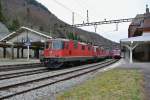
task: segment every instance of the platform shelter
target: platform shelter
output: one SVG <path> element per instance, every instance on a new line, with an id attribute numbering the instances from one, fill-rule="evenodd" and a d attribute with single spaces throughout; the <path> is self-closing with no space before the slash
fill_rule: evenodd
<path id="1" fill-rule="evenodd" d="M 122 50 L 124 54 L 124 58 L 126 56 L 127 58 L 129 58 L 130 64 L 131 63 L 133 62 L 133 52 L 135 56 L 135 60 L 136 58 L 136 54 L 138 58 L 139 57 L 141 57 L 137 60 L 150 61 L 150 34 L 148 35 L 140 36 L 128 38 L 126 39 L 122 39 L 120 42 Z M 127 57 L 128 55 L 128 50 L 129 52 L 129 57 L 128 57 Z"/>
<path id="2" fill-rule="evenodd" d="M 0 46 L 3 52 L 0 52 L 3 54 L 3 58 L 25 58 L 29 59 L 29 57 L 35 58 L 39 58 L 40 52 L 44 49 L 44 45 L 45 41 L 52 38 L 50 35 L 42 33 L 43 32 L 36 31 L 27 27 L 22 27 L 20 28 L 16 31 L 11 33 L 5 37 L 0 40 L 1 42 L 0 41 Z"/>

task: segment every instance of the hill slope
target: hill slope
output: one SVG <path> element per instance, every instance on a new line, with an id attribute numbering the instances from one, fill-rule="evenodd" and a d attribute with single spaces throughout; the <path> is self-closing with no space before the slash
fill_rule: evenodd
<path id="1" fill-rule="evenodd" d="M 66 34 L 73 31 L 74 29 L 74 32 L 78 33 L 78 36 L 80 36 L 82 40 L 91 42 L 98 45 L 103 45 L 106 47 L 111 47 L 114 45 L 119 45 L 115 43 L 107 39 L 106 39 L 99 35 L 95 33 L 85 31 L 77 28 L 73 29 L 66 23 L 60 20 L 54 15 L 45 7 L 41 4 L 34 0 L 1 0 L 1 4 L 3 16 L 5 17 L 5 19 L 3 23 L 7 26 L 10 31 L 18 27 L 15 27 L 14 24 L 20 26 L 26 26 L 32 28 L 36 30 L 43 31 L 44 33 L 49 35 L 51 32 L 51 36 L 53 37 L 57 37 L 66 38 Z M 66 27 L 62 27 L 66 25 L 68 26 Z"/>

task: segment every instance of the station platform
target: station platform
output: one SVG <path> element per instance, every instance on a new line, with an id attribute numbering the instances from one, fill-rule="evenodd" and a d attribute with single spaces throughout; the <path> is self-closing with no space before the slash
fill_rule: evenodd
<path id="1" fill-rule="evenodd" d="M 121 64 L 117 67 L 121 68 L 125 69 L 123 68 L 128 69 L 136 69 L 140 71 L 144 77 L 144 86 L 143 87 L 145 91 L 144 93 L 146 94 L 143 94 L 147 97 L 146 98 L 145 100 L 150 100 L 150 62 L 136 62 L 138 61 L 131 63 L 130 63 L 126 60 L 125 59 L 121 59 Z"/>
<path id="2" fill-rule="evenodd" d="M 121 62 L 121 66 L 119 67 L 124 68 L 129 68 L 133 69 L 131 68 L 135 69 L 133 68 L 140 69 L 144 69 L 142 68 L 146 69 L 148 68 L 149 70 L 150 68 L 150 62 L 141 62 L 135 61 L 132 63 L 131 63 L 127 60 L 125 59 L 121 59 L 120 62 Z"/>
<path id="3" fill-rule="evenodd" d="M 38 59 L 28 59 L 30 60 L 24 59 L 0 59 L 0 66 L 7 65 L 16 65 L 27 64 L 40 63 L 40 60 Z"/>

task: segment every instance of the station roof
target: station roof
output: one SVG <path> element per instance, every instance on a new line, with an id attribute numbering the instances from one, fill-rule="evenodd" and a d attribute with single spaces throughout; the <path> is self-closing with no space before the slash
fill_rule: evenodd
<path id="1" fill-rule="evenodd" d="M 0 42 L 0 47 L 8 47 L 12 45 L 10 43 Z"/>
<path id="2" fill-rule="evenodd" d="M 10 39 L 16 36 L 20 33 L 25 30 L 27 30 L 34 33 L 42 36 L 48 38 L 53 38 L 51 36 L 43 34 L 43 33 L 36 31 L 27 27 L 22 26 L 21 28 L 20 28 L 16 31 L 9 34 L 5 37 L 0 40 L 1 41 L 9 40 Z"/>
<path id="3" fill-rule="evenodd" d="M 150 35 L 143 35 L 145 36 L 140 36 L 134 37 L 123 39 L 119 40 L 124 43 L 138 42 L 150 42 Z"/>

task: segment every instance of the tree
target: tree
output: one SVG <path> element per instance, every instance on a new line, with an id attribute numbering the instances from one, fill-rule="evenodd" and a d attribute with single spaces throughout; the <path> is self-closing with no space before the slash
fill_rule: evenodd
<path id="1" fill-rule="evenodd" d="M 78 40 L 78 38 L 77 34 L 76 34 L 72 32 L 71 32 L 67 34 L 67 38 L 70 39 L 74 40 Z"/>
<path id="2" fill-rule="evenodd" d="M 69 39 L 73 39 L 73 33 L 71 32 L 69 33 L 67 33 L 67 38 Z"/>
<path id="3" fill-rule="evenodd" d="M 0 3 L 0 22 L 5 22 L 5 17 L 3 15 L 2 11 L 1 0 Z"/>
<path id="4" fill-rule="evenodd" d="M 26 17 L 26 19 L 29 26 L 30 24 L 29 25 L 30 21 L 30 8 L 28 6 L 26 9 L 26 14 L 27 12 Z"/>
<path id="5" fill-rule="evenodd" d="M 20 26 L 19 20 L 17 19 L 16 19 L 12 21 L 12 23 L 9 28 L 12 32 L 13 31 L 17 30 Z"/>
<path id="6" fill-rule="evenodd" d="M 53 32 L 56 33 L 58 28 L 58 24 L 56 22 L 53 27 Z"/>
<path id="7" fill-rule="evenodd" d="M 43 26 L 39 26 L 39 30 L 41 31 L 45 31 L 44 30 Z"/>

